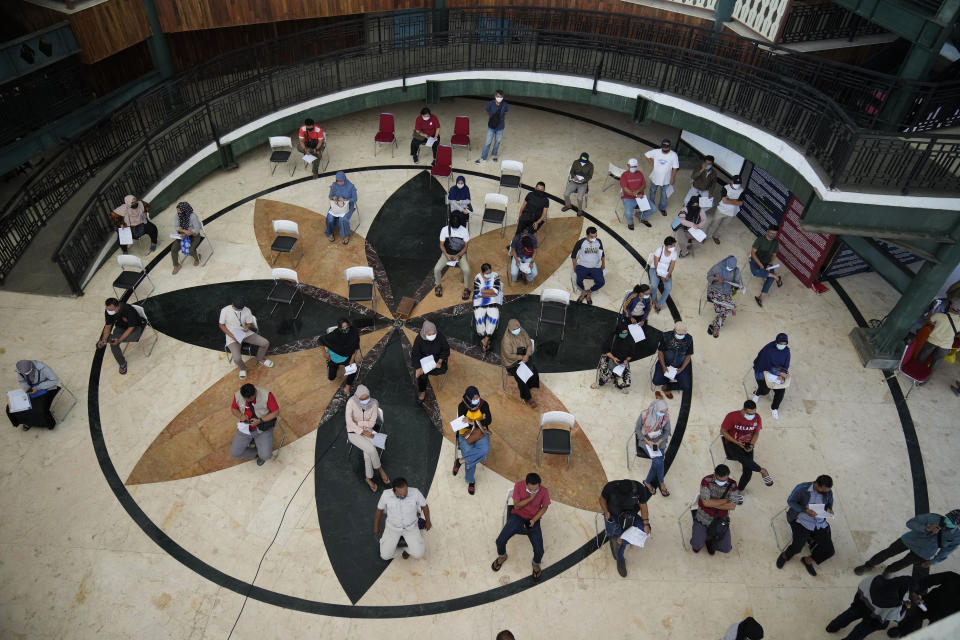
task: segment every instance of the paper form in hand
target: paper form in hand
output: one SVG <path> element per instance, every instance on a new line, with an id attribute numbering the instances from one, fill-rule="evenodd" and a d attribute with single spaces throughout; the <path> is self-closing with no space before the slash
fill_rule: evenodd
<path id="1" fill-rule="evenodd" d="M 424 145 L 428 147 L 432 147 L 435 144 L 436 140 L 434 137 L 430 136 L 431 137 L 428 137 L 424 144 Z"/>
<path id="2" fill-rule="evenodd" d="M 171 233 L 169 237 L 172 239 L 179 240 L 183 239 L 182 238 L 182 236 L 180 234 L 176 233 Z"/>
<path id="3" fill-rule="evenodd" d="M 317 157 L 311 154 L 306 154 L 304 155 L 303 156 L 303 161 L 308 164 L 313 162 L 313 161 L 317 160 Z"/>
<path id="4" fill-rule="evenodd" d="M 816 517 L 821 518 L 828 519 L 832 519 L 836 517 L 835 514 L 832 514 L 825 511 L 825 505 L 821 503 L 808 503 L 808 508 L 816 513 Z"/>
<path id="5" fill-rule="evenodd" d="M 527 366 L 525 362 L 521 362 L 518 367 L 516 371 L 516 375 L 525 383 L 534 375 L 533 371 Z"/>
<path id="6" fill-rule="evenodd" d="M 355 363 L 345 365 L 344 371 L 345 375 L 351 375 L 357 372 L 359 366 Z"/>
<path id="7" fill-rule="evenodd" d="M 778 264 L 771 265 L 765 268 L 768 270 L 773 270 L 778 268 L 781 266 L 778 262 Z"/>
<path id="8" fill-rule="evenodd" d="M 643 444 L 646 450 L 651 459 L 662 456 L 662 452 L 659 448 L 655 450 L 648 444 Z"/>
<path id="9" fill-rule="evenodd" d="M 234 338 L 238 343 L 242 343 L 244 338 L 252 334 L 253 332 L 245 330 L 241 328 L 231 329 L 231 332 Z"/>
<path id="10" fill-rule="evenodd" d="M 701 209 L 708 209 L 712 207 L 714 203 L 713 198 L 709 197 L 705 197 L 701 196 L 699 199 L 699 205 Z"/>
<path id="11" fill-rule="evenodd" d="M 132 230 L 128 227 L 123 227 L 118 229 L 119 244 L 126 246 L 131 245 L 133 241 L 132 234 Z"/>
<path id="12" fill-rule="evenodd" d="M 612 371 L 616 376 L 622 376 L 625 370 L 625 365 L 621 364 L 614 367 Z"/>
<path id="13" fill-rule="evenodd" d="M 380 432 L 375 433 L 371 441 L 374 446 L 380 449 L 385 449 L 385 443 L 387 438 L 387 434 Z"/>
<path id="14" fill-rule="evenodd" d="M 237 422 L 237 429 L 242 433 L 249 435 L 250 433 L 250 425 L 245 422 Z"/>
<path id="15" fill-rule="evenodd" d="M 622 532 L 620 536 L 623 541 L 635 546 L 642 548 L 644 545 L 649 535 L 641 529 L 634 526 L 631 526 Z"/>
<path id="16" fill-rule="evenodd" d="M 635 343 L 643 341 L 645 338 L 645 334 L 642 328 L 639 324 L 628 324 L 628 330 L 633 339 Z"/>
<path id="17" fill-rule="evenodd" d="M 639 211 L 644 212 L 650 210 L 651 206 L 646 196 L 635 197 L 635 200 Z"/>
<path id="18" fill-rule="evenodd" d="M 11 413 L 28 410 L 32 408 L 32 404 L 28 395 L 21 389 L 16 389 L 7 392 L 9 407 Z"/>
<path id="19" fill-rule="evenodd" d="M 423 371 L 424 374 L 426 374 L 433 370 L 437 368 L 435 359 L 433 355 L 428 355 L 420 359 L 420 367 Z"/>
<path id="20" fill-rule="evenodd" d="M 669 198 L 672 196 L 675 191 L 675 187 L 671 184 L 669 184 L 664 187 L 664 192 L 666 193 L 666 197 Z"/>
<path id="21" fill-rule="evenodd" d="M 689 228 L 688 232 L 696 241 L 702 243 L 706 238 L 706 234 L 703 230 L 696 228 Z"/>
<path id="22" fill-rule="evenodd" d="M 459 416 L 449 423 L 452 429 L 455 433 L 463 429 L 471 427 L 469 423 L 464 416 Z"/>
<path id="23" fill-rule="evenodd" d="M 727 216 L 733 216 L 737 215 L 738 211 L 738 206 L 736 205 L 721 202 L 717 207 L 717 213 Z"/>
<path id="24" fill-rule="evenodd" d="M 447 266 L 453 267 L 458 265 L 458 260 L 449 260 L 447 261 L 446 262 Z"/>
<path id="25" fill-rule="evenodd" d="M 671 365 L 667 369 L 664 373 L 665 377 L 671 380 L 674 380 L 678 372 L 677 368 Z"/>

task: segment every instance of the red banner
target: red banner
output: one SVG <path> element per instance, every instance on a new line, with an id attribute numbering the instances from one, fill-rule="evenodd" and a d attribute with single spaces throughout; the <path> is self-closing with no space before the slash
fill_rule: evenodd
<path id="1" fill-rule="evenodd" d="M 807 233 L 800 228 L 800 216 L 805 206 L 792 194 L 780 225 L 778 237 L 779 245 L 778 255 L 779 261 L 807 286 L 812 286 L 827 254 L 835 240 L 835 236 L 829 234 Z"/>

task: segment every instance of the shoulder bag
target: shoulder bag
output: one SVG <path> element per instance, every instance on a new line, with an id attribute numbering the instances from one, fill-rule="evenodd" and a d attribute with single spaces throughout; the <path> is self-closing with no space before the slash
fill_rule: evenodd
<path id="1" fill-rule="evenodd" d="M 729 516 L 715 516 L 707 528 L 707 539 L 713 542 L 718 541 L 724 537 L 729 530 Z M 720 499 L 725 499 L 732 485 L 728 485 L 723 494 L 721 494 Z"/>

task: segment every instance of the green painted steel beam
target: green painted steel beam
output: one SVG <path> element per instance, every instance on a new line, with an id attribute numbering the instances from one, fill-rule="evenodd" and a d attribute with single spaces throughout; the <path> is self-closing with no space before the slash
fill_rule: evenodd
<path id="1" fill-rule="evenodd" d="M 826 233 L 837 233 L 862 236 L 896 238 L 906 240 L 931 241 L 951 243 L 960 238 L 960 212 L 935 209 L 869 205 L 865 204 L 833 201 L 824 201 L 817 198 L 805 201 L 800 197 L 806 206 L 801 217 L 802 226 L 805 230 Z"/>
<path id="2" fill-rule="evenodd" d="M 872 239 L 855 236 L 839 236 L 839 238 L 858 254 L 865 261 L 869 264 L 872 269 L 899 292 L 903 294 L 909 291 L 914 278 L 914 274 L 882 247 Z"/>
<path id="3" fill-rule="evenodd" d="M 926 260 L 939 263 L 939 259 L 935 256 L 940 246 L 935 243 L 931 246 L 920 246 L 916 244 L 897 239 L 887 238 L 877 238 L 880 240 L 916 255 Z"/>

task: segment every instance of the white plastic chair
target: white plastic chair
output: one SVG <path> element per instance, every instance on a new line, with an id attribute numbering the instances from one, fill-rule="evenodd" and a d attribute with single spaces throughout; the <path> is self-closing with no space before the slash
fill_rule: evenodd
<path id="1" fill-rule="evenodd" d="M 498 189 L 498 194 L 502 188 L 516 189 L 518 202 L 520 198 L 522 175 L 524 167 L 522 162 L 511 160 L 503 160 L 501 163 L 501 174 Z"/>
<path id="2" fill-rule="evenodd" d="M 507 518 L 509 513 L 510 507 L 512 507 L 514 503 L 513 498 L 513 489 L 512 487 L 507 490 L 506 494 L 506 498 L 504 511 L 502 519 L 502 523 L 501 527 L 505 526 Z"/>
<path id="3" fill-rule="evenodd" d="M 621 176 L 626 170 L 617 166 L 612 163 L 608 163 L 608 171 L 604 181 L 604 185 L 601 190 L 605 191 L 618 182 Z M 608 186 L 608 181 L 612 182 Z"/>
<path id="4" fill-rule="evenodd" d="M 292 176 L 297 167 L 297 163 L 291 163 L 290 161 L 293 151 L 293 146 L 292 139 L 288 136 L 269 136 L 269 143 L 271 152 L 268 161 L 272 165 L 271 176 L 275 173 L 277 167 L 281 164 L 291 164 L 290 176 Z"/>
<path id="5" fill-rule="evenodd" d="M 375 277 L 373 268 L 368 266 L 355 266 L 345 269 L 344 275 L 348 288 L 348 300 L 352 302 L 371 302 L 372 310 L 376 313 Z"/>
<path id="6" fill-rule="evenodd" d="M 288 253 L 292 256 L 293 249 L 299 244 L 301 256 L 294 265 L 294 269 L 298 265 L 304 254 L 304 250 L 297 223 L 289 220 L 274 220 L 272 223 L 273 231 L 276 236 L 270 248 L 271 256 L 275 251 L 277 255 L 272 258 L 271 264 L 274 264 L 281 253 Z"/>
<path id="7" fill-rule="evenodd" d="M 121 268 L 121 272 L 112 284 L 116 298 L 120 298 L 123 291 L 130 291 L 133 293 L 135 300 L 140 301 L 136 290 L 139 285 L 145 280 L 149 282 L 151 288 L 145 297 L 149 296 L 156 287 L 148 275 L 140 258 L 134 255 L 126 254 L 117 255 L 117 262 Z"/>
<path id="8" fill-rule="evenodd" d="M 286 304 L 292 308 L 293 302 L 297 294 L 300 293 L 301 303 L 296 313 L 292 318 L 297 319 L 305 303 L 301 288 L 297 272 L 291 269 L 283 268 L 275 268 L 271 270 L 274 281 L 274 286 L 268 294 L 266 301 L 275 303 L 271 311 L 270 316 L 272 316 L 279 304 L 282 303 Z"/>
<path id="9" fill-rule="evenodd" d="M 554 289 L 543 289 L 541 296 L 541 306 L 540 315 L 538 319 L 536 336 L 539 338 L 539 332 L 541 323 L 557 325 L 561 326 L 561 336 L 560 340 L 562 343 L 565 332 L 565 323 L 570 301 L 570 294 L 566 290 Z"/>
<path id="10" fill-rule="evenodd" d="M 569 467 L 572 450 L 572 430 L 576 421 L 572 414 L 561 411 L 551 411 L 541 414 L 537 443 L 536 461 L 539 468 L 541 454 L 565 455 L 567 459 L 567 467 Z M 546 425 L 563 425 L 567 429 L 551 428 L 545 428 Z"/>

